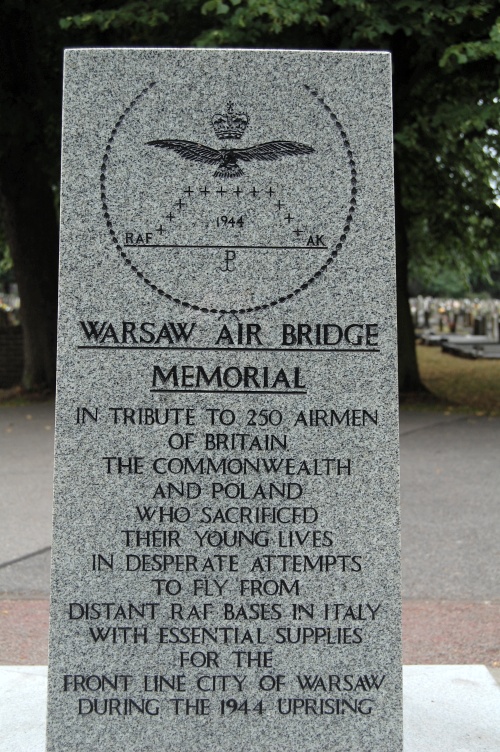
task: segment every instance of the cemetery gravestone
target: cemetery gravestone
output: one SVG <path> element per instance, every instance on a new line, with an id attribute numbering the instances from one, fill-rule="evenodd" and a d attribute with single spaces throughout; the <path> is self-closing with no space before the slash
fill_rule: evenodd
<path id="1" fill-rule="evenodd" d="M 394 750 L 402 749 L 399 572 L 398 447 L 390 82 L 390 57 L 384 53 L 90 49 L 67 51 L 65 63 L 58 400 L 48 726 L 48 752 L 99 750 L 259 751 Z"/>

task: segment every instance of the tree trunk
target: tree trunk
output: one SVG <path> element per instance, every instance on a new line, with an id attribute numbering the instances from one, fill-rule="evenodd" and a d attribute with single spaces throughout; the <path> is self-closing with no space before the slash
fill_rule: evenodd
<path id="1" fill-rule="evenodd" d="M 0 26 L 0 99 L 4 106 L 0 128 L 0 196 L 5 237 L 10 249 L 21 300 L 21 319 L 23 328 L 25 361 L 24 365 L 23 386 L 29 389 L 53 387 L 55 383 L 58 233 L 54 196 L 49 177 L 43 166 L 47 151 L 45 136 L 47 125 L 46 99 L 52 92 L 52 82 L 47 80 L 46 53 L 39 50 L 38 14 L 42 14 L 46 24 L 51 23 L 49 8 L 37 6 L 38 0 L 23 0 L 6 4 Z"/>
<path id="2" fill-rule="evenodd" d="M 24 339 L 24 357 L 23 386 L 28 389 L 53 388 L 55 383 L 57 306 L 58 229 L 53 194 L 47 179 L 27 154 L 17 155 L 11 153 L 0 159 L 0 189 L 3 201 L 5 233 L 12 257 L 21 301 L 21 317 Z"/>
<path id="3" fill-rule="evenodd" d="M 395 205 L 396 227 L 396 274 L 397 296 L 398 348 L 398 368 L 399 394 L 426 392 L 427 391 L 421 381 L 417 362 L 414 329 L 409 303 L 408 280 L 409 246 L 407 233 L 405 212 L 401 196 L 400 173 L 399 163 L 396 155 L 395 160 Z"/>
<path id="4" fill-rule="evenodd" d="M 398 360 L 399 394 L 428 392 L 421 381 L 417 361 L 414 328 L 409 305 L 408 280 L 409 246 L 407 230 L 408 220 L 402 198 L 402 184 L 403 174 L 396 147 L 395 152 L 395 202 L 396 248 L 397 306 L 398 334 Z M 415 72 L 409 69 L 410 56 L 408 47 L 411 41 L 401 32 L 394 35 L 392 42 L 393 79 L 394 127 L 395 134 L 401 129 L 411 94 L 409 81 Z"/>

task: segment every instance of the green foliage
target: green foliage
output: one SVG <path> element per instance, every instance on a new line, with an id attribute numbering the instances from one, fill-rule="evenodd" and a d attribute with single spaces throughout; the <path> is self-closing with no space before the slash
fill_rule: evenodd
<path id="1" fill-rule="evenodd" d="M 499 60 L 500 38 L 500 19 L 497 19 L 489 33 L 489 39 L 485 40 L 470 42 L 462 42 L 451 46 L 447 49 L 440 62 L 440 64 L 444 67 L 454 59 L 459 64 L 464 64 L 470 62 L 474 62 L 492 57 Z"/>
<path id="2" fill-rule="evenodd" d="M 99 31 L 104 32 L 113 29 L 129 28 L 131 26 L 156 27 L 168 23 L 170 19 L 167 10 L 171 3 L 160 0 L 153 2 L 145 2 L 137 0 L 122 5 L 120 8 L 104 10 L 104 9 L 63 18 L 59 22 L 61 29 L 66 30 L 73 28 L 78 29 L 85 29 L 89 27 L 96 27 Z"/>
<path id="3" fill-rule="evenodd" d="M 443 265 L 435 259 L 431 258 L 424 264 L 417 267 L 413 264 L 410 265 L 409 279 L 411 295 L 430 295 L 434 297 L 449 298 L 461 298 L 469 296 L 473 293 L 471 282 L 471 270 L 467 267 L 451 268 Z"/>
<path id="4" fill-rule="evenodd" d="M 254 0 L 209 0 L 201 5 L 202 14 L 224 17 L 216 20 L 212 28 L 206 29 L 195 41 L 195 45 L 203 47 L 236 46 L 256 46 L 260 44 L 264 47 L 273 46 L 273 38 L 282 34 L 287 30 L 305 28 L 326 27 L 329 18 L 322 12 L 323 0 Z"/>
<path id="5" fill-rule="evenodd" d="M 78 13 L 61 17 L 58 22 L 61 30 L 80 37 L 86 44 L 112 46 L 190 46 L 194 37 L 200 34 L 206 24 L 201 8 L 202 0 L 133 0 L 122 2 L 111 0 L 100 2 L 91 2 L 87 0 L 78 4 Z"/>
<path id="6" fill-rule="evenodd" d="M 487 279 L 490 266 L 499 266 L 500 250 L 499 166 L 500 142 L 500 8 L 495 0 L 77 0 L 3 0 L 0 22 L 10 23 L 21 14 L 30 33 L 33 76 L 16 89 L 16 70 L 10 80 L 0 74 L 0 152 L 16 139 L 37 147 L 37 154 L 53 184 L 56 180 L 59 143 L 59 104 L 62 46 L 112 46 L 116 45 L 289 47 L 294 48 L 389 50 L 393 56 L 393 77 L 396 171 L 398 191 L 398 223 L 409 243 L 414 271 L 441 268 L 453 269 L 459 279 Z M 15 59 L 20 40 L 8 32 L 3 52 L 6 62 Z"/>
<path id="7" fill-rule="evenodd" d="M 470 8 L 470 16 L 463 16 L 464 26 L 450 27 L 435 54 L 435 65 L 421 68 L 421 76 L 413 80 L 410 91 L 413 102 L 404 108 L 400 127 L 395 135 L 397 152 L 405 169 L 401 178 L 413 264 L 420 264 L 424 270 L 430 259 L 444 267 L 456 270 L 462 278 L 470 277 L 474 271 L 479 279 L 488 280 L 489 268 L 500 260 L 500 243 L 495 227 L 500 220 L 498 184 L 500 143 L 498 127 L 500 119 L 499 84 L 500 68 L 499 20 L 489 18 L 490 29 L 484 24 L 474 28 L 474 22 L 486 15 L 487 2 Z M 475 41 L 463 41 L 458 44 L 446 44 L 460 37 L 473 36 L 480 37 Z"/>

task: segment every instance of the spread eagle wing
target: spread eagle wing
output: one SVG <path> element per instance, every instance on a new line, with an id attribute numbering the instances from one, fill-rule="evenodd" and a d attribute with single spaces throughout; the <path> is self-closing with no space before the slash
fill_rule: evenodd
<path id="1" fill-rule="evenodd" d="M 163 140 L 156 140 L 147 142 L 147 145 L 170 149 L 177 153 L 185 159 L 212 165 L 219 164 L 222 158 L 221 152 L 217 150 L 199 143 L 186 140 L 168 139 Z"/>
<path id="2" fill-rule="evenodd" d="M 245 161 L 257 160 L 270 161 L 276 160 L 286 156 L 306 154 L 313 153 L 315 150 L 310 146 L 295 142 L 287 141 L 273 141 L 241 149 L 234 149 L 232 150 L 236 158 Z"/>

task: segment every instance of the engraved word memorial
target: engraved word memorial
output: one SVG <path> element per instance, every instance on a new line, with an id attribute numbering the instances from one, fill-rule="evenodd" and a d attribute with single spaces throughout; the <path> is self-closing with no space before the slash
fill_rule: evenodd
<path id="1" fill-rule="evenodd" d="M 234 50 L 90 49 L 67 51 L 65 62 L 57 431 L 47 752 L 241 752 L 396 752 L 402 748 L 399 569 L 398 451 L 390 68 L 389 54 Z"/>

